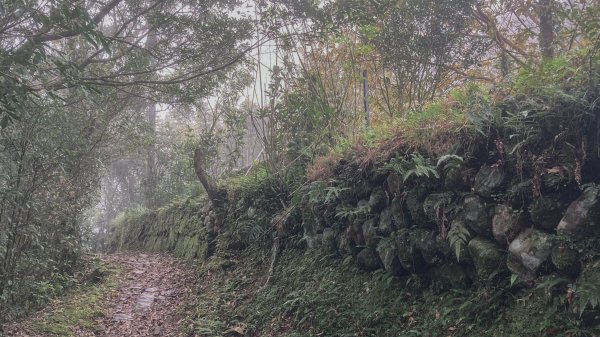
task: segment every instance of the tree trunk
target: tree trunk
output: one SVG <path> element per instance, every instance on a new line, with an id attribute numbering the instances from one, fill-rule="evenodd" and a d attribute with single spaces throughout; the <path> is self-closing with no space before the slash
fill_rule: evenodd
<path id="1" fill-rule="evenodd" d="M 215 207 L 221 207 L 224 202 L 224 193 L 220 190 L 219 190 L 214 181 L 206 172 L 203 167 L 204 155 L 201 149 L 197 148 L 194 152 L 194 169 L 197 176 L 207 193 L 209 198 Z"/>
<path id="2" fill-rule="evenodd" d="M 553 15 L 552 0 L 539 0 L 538 4 L 539 18 L 539 29 L 540 31 L 538 40 L 541 54 L 544 59 L 549 59 L 554 57 L 554 50 L 553 46 L 554 40 L 554 28 Z"/>
<path id="3" fill-rule="evenodd" d="M 156 161 L 156 120 L 157 112 L 156 103 L 152 101 L 148 101 L 146 104 L 146 115 L 148 124 L 152 137 L 152 142 L 147 146 L 146 153 L 146 173 L 145 204 L 148 209 L 154 209 L 157 205 L 157 184 Z M 150 32 L 146 41 L 146 48 L 151 49 L 157 44 L 157 36 L 155 32 Z"/>

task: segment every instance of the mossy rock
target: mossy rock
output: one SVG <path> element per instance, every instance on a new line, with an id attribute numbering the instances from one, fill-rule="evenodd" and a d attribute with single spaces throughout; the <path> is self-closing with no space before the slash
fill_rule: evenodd
<path id="1" fill-rule="evenodd" d="M 579 253 L 577 250 L 571 248 L 566 245 L 559 244 L 555 246 L 552 250 L 551 255 L 551 259 L 552 263 L 561 274 L 571 277 L 576 277 L 581 271 L 582 266 L 581 263 Z"/>
<path id="2" fill-rule="evenodd" d="M 532 220 L 536 227 L 547 231 L 554 232 L 562 218 L 567 205 L 563 204 L 558 197 L 550 196 L 542 196 L 535 199 L 528 209 Z"/>
<path id="3" fill-rule="evenodd" d="M 417 235 L 415 235 L 416 246 L 421 254 L 424 260 L 427 264 L 432 265 L 437 263 L 441 261 L 443 256 L 438 248 L 438 247 L 435 235 L 432 231 L 422 231 Z"/>
<path id="4" fill-rule="evenodd" d="M 506 254 L 493 242 L 480 237 L 478 237 L 471 240 L 468 245 L 468 249 L 474 265 L 479 281 L 484 282 L 489 280 L 495 275 L 506 270 Z"/>
<path id="5" fill-rule="evenodd" d="M 538 272 L 542 271 L 549 260 L 552 249 L 556 238 L 552 235 L 535 229 L 528 229 L 519 234 L 511 243 L 508 248 L 509 253 L 507 261 L 507 265 L 513 274 L 518 275 L 521 280 L 532 281 L 537 276 Z"/>
<path id="6" fill-rule="evenodd" d="M 389 197 L 387 192 L 382 188 L 376 188 L 371 194 L 368 202 L 369 210 L 373 213 L 377 213 L 382 211 L 388 205 L 389 201 Z"/>
<path id="7" fill-rule="evenodd" d="M 451 263 L 443 264 L 432 268 L 430 275 L 433 288 L 438 291 L 446 291 L 452 289 L 466 289 L 470 285 L 471 281 L 465 268 L 459 264 Z"/>
<path id="8" fill-rule="evenodd" d="M 581 196 L 576 200 L 571 203 L 565 212 L 563 217 L 557 227 L 557 233 L 568 235 L 578 238 L 583 238 L 600 231 L 600 186 L 593 185 L 586 188 Z"/>
<path id="9" fill-rule="evenodd" d="M 410 190 L 406 196 L 406 204 L 413 222 L 418 225 L 424 227 L 434 228 L 436 224 L 432 222 L 425 213 L 423 207 L 423 203 L 428 193 L 428 189 L 426 185 L 418 185 L 418 186 Z"/>
<path id="10" fill-rule="evenodd" d="M 406 272 L 402 266 L 398 258 L 397 253 L 397 249 L 395 243 L 395 237 L 392 237 L 381 240 L 377 247 L 377 251 L 383 264 L 385 270 L 391 274 L 395 276 L 400 276 L 406 274 Z"/>
<path id="11" fill-rule="evenodd" d="M 490 207 L 485 200 L 476 195 L 470 195 L 465 198 L 462 206 L 462 210 L 460 215 L 466 225 L 472 230 L 479 235 L 488 238 L 492 238 L 492 230 L 491 221 L 489 216 L 488 209 Z"/>
<path id="12" fill-rule="evenodd" d="M 443 192 L 441 193 L 436 193 L 428 195 L 423 202 L 423 210 L 428 219 L 433 222 L 438 222 L 440 217 L 446 216 L 449 212 L 455 208 L 454 201 L 455 196 L 453 192 Z"/>
<path id="13" fill-rule="evenodd" d="M 388 176 L 386 180 L 386 188 L 388 192 L 391 197 L 394 197 L 401 194 L 401 190 L 404 184 L 403 183 L 402 179 L 398 173 L 394 172 L 393 172 L 388 175 Z"/>
<path id="14" fill-rule="evenodd" d="M 336 254 L 338 245 L 336 240 L 337 234 L 333 229 L 329 228 L 325 228 L 323 231 L 322 236 L 322 248 L 325 254 Z"/>
<path id="15" fill-rule="evenodd" d="M 531 179 L 524 180 L 518 179 L 518 180 L 510 184 L 507 189 L 505 197 L 507 202 L 512 208 L 519 209 L 524 208 L 531 204 L 533 200 L 533 193 L 532 186 L 533 184 Z"/>
<path id="16" fill-rule="evenodd" d="M 366 245 L 370 247 L 375 248 L 380 240 L 381 238 L 378 227 L 379 221 L 379 217 L 373 217 L 366 220 L 362 225 L 362 231 L 364 240 Z"/>
<path id="17" fill-rule="evenodd" d="M 526 227 L 526 215 L 522 212 L 513 209 L 505 205 L 497 205 L 492 220 L 492 232 L 495 240 L 501 245 L 506 246 L 520 233 L 522 229 Z"/>
<path id="18" fill-rule="evenodd" d="M 484 164 L 477 173 L 475 177 L 474 186 L 474 192 L 484 197 L 491 197 L 494 193 L 498 192 L 502 189 L 506 176 L 504 169 L 496 165 L 489 166 Z"/>
<path id="19" fill-rule="evenodd" d="M 383 265 L 381 259 L 380 260 L 379 255 L 375 249 L 367 247 L 360 251 L 356 257 L 357 265 L 362 269 L 366 271 L 372 271 L 383 268 Z"/>
<path id="20" fill-rule="evenodd" d="M 462 167 L 454 167 L 445 172 L 444 179 L 444 188 L 448 190 L 457 191 L 467 191 L 469 188 L 469 180 L 470 182 L 469 175 L 465 174 L 466 170 Z"/>
<path id="21" fill-rule="evenodd" d="M 405 208 L 405 204 L 404 197 L 399 195 L 394 197 L 389 207 L 392 216 L 393 224 L 395 228 L 406 228 L 410 227 L 411 222 L 410 220 L 410 216 Z"/>
<path id="22" fill-rule="evenodd" d="M 401 229 L 396 232 L 396 248 L 399 260 L 403 268 L 408 271 L 414 273 L 418 272 L 425 266 L 425 262 L 417 246 L 417 242 L 421 235 L 421 231 L 414 229 Z"/>

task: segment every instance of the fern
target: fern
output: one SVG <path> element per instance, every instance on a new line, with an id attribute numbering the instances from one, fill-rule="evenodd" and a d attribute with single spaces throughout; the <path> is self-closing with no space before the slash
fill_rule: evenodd
<path id="1" fill-rule="evenodd" d="M 405 183 L 411 176 L 432 178 L 431 177 L 439 178 L 439 174 L 437 168 L 429 163 L 429 159 L 426 158 L 419 154 L 411 154 L 410 159 L 400 158 L 392 158 L 384 168 L 397 172 L 402 178 Z"/>
<path id="2" fill-rule="evenodd" d="M 459 169 L 461 166 L 464 160 L 461 156 L 450 154 L 448 154 L 440 157 L 436 165 L 438 168 L 442 167 L 442 170 L 447 173 L 449 170 L 454 169 Z"/>
<path id="3" fill-rule="evenodd" d="M 600 283 L 589 280 L 584 282 L 575 290 L 577 295 L 576 300 L 576 304 L 579 311 L 580 318 L 586 310 L 591 310 L 595 309 L 600 306 Z"/>
<path id="4" fill-rule="evenodd" d="M 323 203 L 325 204 L 329 204 L 336 201 L 339 197 L 340 193 L 344 191 L 349 189 L 348 187 L 332 186 L 327 186 L 327 182 L 321 181 L 317 181 L 312 183 L 309 187 L 307 194 L 309 203 L 315 204 L 319 204 Z"/>
<path id="5" fill-rule="evenodd" d="M 341 220 L 349 220 L 358 218 L 367 214 L 368 214 L 369 210 L 369 209 L 368 205 L 364 205 L 359 207 L 345 206 L 341 207 L 337 213 L 336 212 L 335 217 Z"/>
<path id="6" fill-rule="evenodd" d="M 460 261 L 461 252 L 465 249 L 467 245 L 469 240 L 471 239 L 471 235 L 469 231 L 466 227 L 462 225 L 456 224 L 449 230 L 448 235 L 448 241 L 452 249 L 454 250 L 457 261 L 461 262 Z"/>
<path id="7" fill-rule="evenodd" d="M 569 279 L 561 277 L 553 276 L 551 276 L 539 284 L 537 285 L 536 289 L 542 289 L 544 290 L 546 294 L 550 295 L 552 290 L 556 287 L 558 286 L 565 285 L 569 282 Z"/>

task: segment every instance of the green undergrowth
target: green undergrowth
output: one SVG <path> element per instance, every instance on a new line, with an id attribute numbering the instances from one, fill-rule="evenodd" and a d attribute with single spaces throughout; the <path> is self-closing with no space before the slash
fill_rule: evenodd
<path id="1" fill-rule="evenodd" d="M 350 261 L 340 261 L 338 257 L 325 256 L 315 251 L 288 248 L 282 252 L 272 276 L 267 284 L 270 253 L 268 249 L 250 249 L 230 258 L 214 257 L 200 266 L 199 301 L 191 319 L 190 332 L 202 336 L 235 336 L 241 333 L 248 336 L 516 336 L 594 336 L 594 329 L 582 327 L 577 315 L 568 312 L 564 296 L 556 295 L 564 289 L 551 279 L 542 279 L 537 287 L 522 287 L 505 279 L 477 287 L 438 292 L 415 276 L 395 277 L 383 272 L 367 273 L 359 271 Z"/>
<path id="2" fill-rule="evenodd" d="M 117 289 L 117 280 L 121 270 L 113 265 L 103 262 L 98 259 L 93 259 L 83 280 L 71 289 L 68 294 L 55 300 L 47 307 L 35 316 L 23 322 L 23 332 L 34 334 L 42 334 L 52 336 L 79 336 L 83 333 L 99 333 L 103 330 L 98 322 L 99 318 L 103 316 L 107 297 Z"/>
<path id="3" fill-rule="evenodd" d="M 112 231 L 110 245 L 113 250 L 132 250 L 165 251 L 173 252 L 176 256 L 188 259 L 199 258 L 205 256 L 207 249 L 206 240 L 202 239 L 206 236 L 204 225 L 204 215 L 197 212 L 207 201 L 202 198 L 191 198 L 184 200 L 179 200 L 157 210 L 137 209 L 132 209 L 125 212 L 116 219 Z"/>

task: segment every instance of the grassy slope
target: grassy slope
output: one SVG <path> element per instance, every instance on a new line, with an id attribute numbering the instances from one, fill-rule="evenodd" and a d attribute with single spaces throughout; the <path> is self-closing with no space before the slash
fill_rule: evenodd
<path id="1" fill-rule="evenodd" d="M 98 318 L 103 316 L 107 298 L 117 287 L 117 282 L 120 270 L 116 267 L 99 260 L 94 259 L 89 269 L 95 273 L 90 276 L 94 281 L 85 282 L 76 286 L 67 294 L 57 299 L 36 315 L 20 323 L 20 330 L 27 336 L 47 335 L 54 336 L 78 336 L 102 332 L 102 328 L 98 323 Z"/>
<path id="2" fill-rule="evenodd" d="M 193 332 L 202 336 L 234 336 L 242 330 L 246 336 L 576 336 L 594 335 L 593 329 L 581 327 L 576 317 L 567 313 L 564 296 L 549 296 L 545 289 L 510 287 L 508 279 L 501 283 L 439 293 L 422 286 L 416 278 L 395 278 L 383 272 L 367 273 L 357 270 L 350 261 L 343 261 L 334 257 L 324 257 L 317 252 L 288 248 L 280 256 L 275 272 L 268 286 L 264 286 L 269 263 L 269 250 L 248 250 L 230 259 L 215 258 L 200 267 L 200 280 L 199 301 L 193 320 Z"/>

